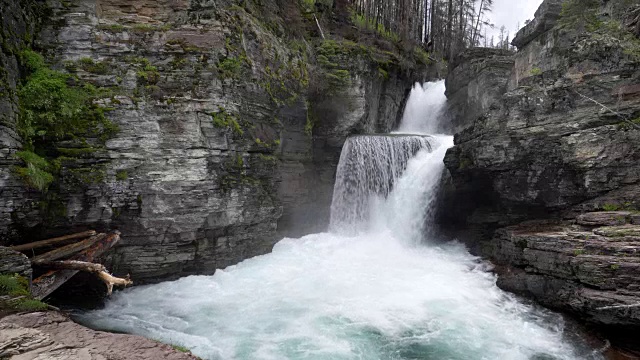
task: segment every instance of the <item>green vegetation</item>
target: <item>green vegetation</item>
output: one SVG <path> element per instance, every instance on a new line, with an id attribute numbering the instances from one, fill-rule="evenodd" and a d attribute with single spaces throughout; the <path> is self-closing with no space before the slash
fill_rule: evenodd
<path id="1" fill-rule="evenodd" d="M 574 256 L 584 255 L 583 254 L 585 253 L 584 249 L 575 249 L 574 252 Z"/>
<path id="2" fill-rule="evenodd" d="M 419 48 L 413 48 L 413 61 L 409 58 L 401 58 L 398 54 L 373 47 L 364 45 L 347 40 L 335 41 L 337 40 L 323 40 L 316 48 L 317 58 L 317 62 L 320 68 L 320 79 L 316 81 L 327 85 L 327 89 L 322 89 L 330 94 L 335 94 L 350 84 L 353 72 L 359 69 L 353 66 L 354 61 L 363 61 L 368 62 L 373 66 L 377 66 L 377 72 L 380 77 L 384 79 L 388 79 L 390 71 L 394 69 L 399 70 L 413 66 L 415 63 L 430 64 L 431 60 L 428 53 Z"/>
<path id="3" fill-rule="evenodd" d="M 616 204 L 605 204 L 602 206 L 603 210 L 608 211 L 618 211 L 622 209 L 622 208 L 620 205 Z"/>
<path id="4" fill-rule="evenodd" d="M 585 29 L 592 42 L 588 46 L 598 46 L 602 48 L 603 55 L 611 56 L 611 47 L 615 48 L 622 49 L 622 53 L 630 57 L 635 61 L 640 61 L 640 40 L 631 32 L 621 22 L 614 19 L 605 20 L 605 15 L 599 16 L 600 0 L 570 0 L 563 3 L 559 24 L 566 29 L 580 30 Z"/>
<path id="5" fill-rule="evenodd" d="M 122 32 L 126 29 L 125 28 L 123 25 L 117 24 L 101 24 L 96 27 L 100 30 L 108 31 L 116 33 L 117 32 Z"/>
<path id="6" fill-rule="evenodd" d="M 425 65 L 429 65 L 433 63 L 433 61 L 431 58 L 429 53 L 420 47 L 416 46 L 415 46 L 413 50 L 414 54 L 414 58 L 417 62 Z"/>
<path id="7" fill-rule="evenodd" d="M 144 23 L 138 23 L 133 26 L 132 29 L 134 32 L 143 33 L 158 31 L 167 31 L 171 29 L 171 24 L 168 23 L 164 25 L 160 26 Z"/>
<path id="8" fill-rule="evenodd" d="M 540 68 L 536 67 L 534 68 L 532 68 L 530 72 L 531 76 L 537 76 L 542 75 L 543 71 Z"/>
<path id="9" fill-rule="evenodd" d="M 173 349 L 174 349 L 180 352 L 186 353 L 190 353 L 190 350 L 187 348 L 183 346 L 179 345 L 171 345 Z"/>
<path id="10" fill-rule="evenodd" d="M 89 84 L 84 83 L 74 76 L 51 69 L 46 66 L 44 59 L 41 55 L 31 50 L 25 50 L 20 53 L 20 59 L 29 74 L 18 89 L 18 95 L 20 107 L 20 114 L 17 124 L 17 129 L 24 142 L 25 150 L 14 155 L 24 163 L 14 170 L 31 188 L 44 192 L 54 182 L 64 158 L 85 154 L 88 148 L 76 149 L 58 148 L 55 143 L 63 141 L 85 142 L 84 137 L 92 137 L 105 141 L 117 132 L 117 127 L 104 116 L 105 109 L 94 104 L 94 100 L 105 93 Z M 91 59 L 79 62 L 86 66 L 96 66 Z"/>
<path id="11" fill-rule="evenodd" d="M 301 95 L 305 93 L 308 88 L 310 80 L 308 58 L 308 48 L 307 43 L 302 40 L 292 40 L 287 44 L 290 51 L 283 53 L 269 44 L 265 44 L 262 49 L 265 58 L 271 58 L 271 60 L 264 68 L 263 76 L 259 83 L 262 88 L 268 93 L 272 101 L 276 106 L 291 105 L 300 99 Z"/>
<path id="12" fill-rule="evenodd" d="M 240 137 L 244 135 L 244 131 L 238 122 L 237 117 L 231 114 L 221 107 L 220 106 L 218 112 L 209 113 L 213 119 L 213 123 L 216 127 L 221 128 L 228 128 L 232 130 L 236 135 Z"/>
<path id="13" fill-rule="evenodd" d="M 47 309 L 47 304 L 32 298 L 29 289 L 29 284 L 27 279 L 17 274 L 10 275 L 4 274 L 0 276 L 0 296 L 7 297 L 7 300 L 0 300 L 0 309 L 18 311 L 41 311 Z"/>
<path id="14" fill-rule="evenodd" d="M 382 79 L 386 79 L 385 80 L 389 78 L 389 75 L 387 71 L 382 68 L 378 68 L 378 74 Z"/>
<path id="15" fill-rule="evenodd" d="M 575 28 L 585 28 L 590 31 L 597 29 L 602 24 L 598 18 L 598 9 L 600 4 L 600 0 L 568 0 L 563 3 L 559 24 L 564 27 Z"/>
<path id="16" fill-rule="evenodd" d="M 618 270 L 620 267 L 620 265 L 618 264 L 613 264 L 609 267 L 613 270 Z"/>
<path id="17" fill-rule="evenodd" d="M 618 129 L 625 131 L 629 130 L 638 129 L 636 126 L 632 125 L 633 124 L 640 126 L 640 117 L 627 121 L 625 121 L 618 123 Z"/>
<path id="18" fill-rule="evenodd" d="M 128 179 L 128 175 L 127 171 L 123 170 L 119 170 L 116 174 L 115 176 L 118 181 L 124 181 Z"/>
<path id="19" fill-rule="evenodd" d="M 303 8 L 306 12 L 313 12 L 315 9 L 315 5 L 316 1 L 314 0 L 300 0 L 300 2 Z"/>
<path id="20" fill-rule="evenodd" d="M 314 122 L 312 114 L 312 110 L 309 102 L 307 100 L 307 113 L 305 126 L 304 130 L 306 135 L 310 137 L 313 136 Z"/>
<path id="21" fill-rule="evenodd" d="M 627 201 L 621 204 L 619 203 L 606 203 L 601 206 L 601 208 L 605 211 L 637 211 L 636 207 L 632 203 Z"/>
<path id="22" fill-rule="evenodd" d="M 97 62 L 90 58 L 86 57 L 82 58 L 78 61 L 78 66 L 85 71 L 91 73 L 103 75 L 109 73 L 109 64 L 103 61 Z"/>
<path id="23" fill-rule="evenodd" d="M 352 11 L 351 16 L 351 20 L 353 24 L 361 30 L 367 30 L 374 31 L 382 37 L 394 43 L 400 43 L 400 36 L 396 33 L 388 29 L 386 29 L 384 25 L 380 23 L 375 23 L 374 19 L 368 18 L 362 15 Z"/>
<path id="24" fill-rule="evenodd" d="M 16 274 L 12 275 L 0 275 L 0 295 L 16 296 L 24 296 L 29 295 L 28 289 L 28 283 L 26 279 Z"/>
<path id="25" fill-rule="evenodd" d="M 30 188 L 43 192 L 47 190 L 50 184 L 54 181 L 54 176 L 50 173 L 54 171 L 48 161 L 34 153 L 30 151 L 20 151 L 14 155 L 19 159 L 27 166 L 16 168 L 16 172 L 25 182 Z"/>
<path id="26" fill-rule="evenodd" d="M 292 104 L 300 98 L 300 95 L 309 84 L 309 75 L 306 62 L 299 58 L 294 59 L 290 59 L 287 63 L 281 64 L 273 70 L 269 65 L 265 69 L 265 80 L 260 83 L 261 85 L 270 96 L 271 100 L 278 106 L 286 104 Z"/>
<path id="27" fill-rule="evenodd" d="M 224 79 L 236 79 L 240 77 L 242 68 L 242 60 L 244 59 L 233 57 L 225 57 L 217 63 L 216 67 L 217 67 L 220 77 Z"/>
<path id="28" fill-rule="evenodd" d="M 325 40 L 316 48 L 317 54 L 317 62 L 324 71 L 322 81 L 327 83 L 329 92 L 333 93 L 350 85 L 351 81 L 351 74 L 346 64 L 349 64 L 349 58 L 353 55 L 357 55 L 357 50 L 362 50 L 357 44 L 350 41 L 344 41 L 340 42 L 333 40 Z"/>
<path id="29" fill-rule="evenodd" d="M 274 141 L 270 143 L 266 141 L 261 140 L 260 138 L 256 138 L 255 141 L 255 142 L 257 145 L 266 149 L 270 149 L 277 148 L 281 143 L 280 139 L 278 139 L 272 140 Z"/>
<path id="30" fill-rule="evenodd" d="M 176 56 L 169 64 L 170 65 L 172 69 L 177 69 L 184 68 L 187 64 L 188 63 L 186 59 L 184 57 L 180 57 Z"/>
<path id="31" fill-rule="evenodd" d="M 157 67 L 150 64 L 147 64 L 142 67 L 142 69 L 138 70 L 136 74 L 139 80 L 145 84 L 149 84 L 151 85 L 155 84 L 159 81 L 160 77 Z"/>
<path id="32" fill-rule="evenodd" d="M 260 180 L 247 174 L 248 170 L 251 166 L 246 165 L 242 153 L 238 153 L 234 156 L 229 156 L 227 160 L 222 165 L 221 171 L 223 175 L 219 179 L 219 185 L 222 190 L 227 191 L 242 185 L 255 186 L 260 185 Z"/>
<path id="33" fill-rule="evenodd" d="M 219 75 L 223 79 L 237 79 L 242 75 L 243 65 L 251 66 L 251 62 L 247 56 L 246 51 L 239 45 L 242 41 L 242 31 L 240 35 L 230 36 L 225 39 L 225 49 L 227 54 L 219 59 L 216 65 Z"/>

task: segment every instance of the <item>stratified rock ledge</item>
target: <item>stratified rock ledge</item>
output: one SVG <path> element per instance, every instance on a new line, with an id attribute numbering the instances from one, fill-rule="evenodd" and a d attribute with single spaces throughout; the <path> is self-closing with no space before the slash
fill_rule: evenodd
<path id="1" fill-rule="evenodd" d="M 484 249 L 499 266 L 500 277 L 497 283 L 501 288 L 531 297 L 547 306 L 571 312 L 592 323 L 602 326 L 615 326 L 636 329 L 640 329 L 640 243 L 640 226 L 628 223 L 633 214 L 622 212 L 598 212 L 582 215 L 576 224 L 554 224 L 534 222 L 526 223 L 498 230 L 494 238 Z M 579 225 L 582 221 L 590 226 Z"/>
<path id="2" fill-rule="evenodd" d="M 17 360 L 38 359 L 113 360 L 125 359 L 129 360 L 144 359 L 194 360 L 198 358 L 190 354 L 180 352 L 167 345 L 135 335 L 115 334 L 92 330 L 75 323 L 61 313 L 53 312 L 37 312 L 35 313 L 11 315 L 0 319 L 0 358 Z"/>

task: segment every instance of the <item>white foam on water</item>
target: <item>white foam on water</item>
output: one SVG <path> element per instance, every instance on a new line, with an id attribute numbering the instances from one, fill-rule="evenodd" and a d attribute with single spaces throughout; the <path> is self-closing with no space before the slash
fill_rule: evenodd
<path id="1" fill-rule="evenodd" d="M 431 136 L 428 145 L 411 149 L 410 157 L 390 153 L 415 140 L 376 140 L 352 141 L 349 146 L 362 147 L 352 153 L 385 159 L 374 161 L 379 170 L 342 166 L 344 172 L 362 172 L 351 177 L 339 173 L 336 185 L 346 196 L 356 194 L 367 198 L 365 212 L 352 211 L 353 202 L 334 199 L 333 212 L 358 214 L 345 221 L 331 220 L 340 223 L 333 232 L 309 235 L 299 239 L 282 239 L 270 254 L 250 259 L 209 276 L 193 276 L 170 282 L 133 288 L 114 294 L 104 309 L 80 314 L 78 318 L 92 327 L 138 334 L 188 348 L 205 359 L 302 359 L 333 360 L 468 359 L 507 360 L 586 359 L 589 351 L 563 338 L 563 321 L 559 315 L 526 304 L 497 288 L 495 276 L 487 271 L 487 265 L 467 252 L 463 246 L 454 242 L 438 245 L 432 242 L 430 224 L 446 151 L 454 143 L 451 136 Z M 407 107 L 408 112 L 433 96 L 442 97 L 440 85 L 428 84 L 413 92 Z M 434 126 L 423 122 L 437 122 L 438 117 L 422 117 L 426 108 L 414 115 L 406 115 L 402 130 L 415 133 Z M 386 174 L 388 182 L 366 180 Z M 352 185 L 340 187 L 340 178 Z M 351 224 L 357 231 L 344 230 Z M 379 148 L 370 144 L 388 144 Z"/>

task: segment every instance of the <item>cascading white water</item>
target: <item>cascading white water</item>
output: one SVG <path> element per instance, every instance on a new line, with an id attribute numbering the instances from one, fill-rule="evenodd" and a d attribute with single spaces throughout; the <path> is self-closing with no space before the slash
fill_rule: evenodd
<path id="1" fill-rule="evenodd" d="M 450 136 L 384 139 L 368 137 L 351 139 L 345 147 L 335 190 L 349 198 L 358 193 L 366 197 L 364 211 L 358 199 L 334 199 L 332 223 L 340 231 L 350 224 L 360 231 L 353 237 L 339 231 L 281 240 L 270 254 L 250 259 L 209 276 L 194 276 L 156 285 L 133 288 L 115 294 L 104 309 L 81 314 L 79 320 L 97 328 L 135 333 L 186 347 L 205 359 L 364 359 L 398 360 L 405 359 L 586 359 L 587 350 L 563 339 L 563 321 L 558 315 L 525 304 L 496 288 L 494 275 L 486 271 L 486 266 L 457 243 L 442 245 L 416 245 L 424 236 L 442 170 L 444 154 L 453 143 Z M 442 98 L 441 89 L 433 84 L 422 87 L 424 93 L 412 94 L 406 109 L 415 109 L 423 99 Z M 430 119 L 419 112 L 401 126 L 403 133 L 436 127 L 421 122 Z M 408 145 L 426 139 L 430 146 Z M 390 154 L 404 147 L 408 154 Z M 376 171 L 361 166 L 380 166 Z"/>
<path id="2" fill-rule="evenodd" d="M 446 102 L 445 89 L 445 80 L 430 82 L 422 84 L 416 83 L 411 91 L 409 99 L 406 106 L 401 124 L 398 131 L 404 133 L 426 133 L 431 134 L 439 132 L 439 121 L 444 113 Z"/>
<path id="3" fill-rule="evenodd" d="M 409 135 L 387 136 L 369 135 L 350 137 L 346 142 L 343 148 L 337 172 L 331 210 L 331 231 L 343 234 L 355 234 L 369 229 L 371 225 L 369 221 L 372 211 L 377 207 L 370 204 L 388 196 L 395 183 L 405 170 L 410 159 L 414 157 L 419 151 L 432 151 L 431 138 L 425 136 Z"/>

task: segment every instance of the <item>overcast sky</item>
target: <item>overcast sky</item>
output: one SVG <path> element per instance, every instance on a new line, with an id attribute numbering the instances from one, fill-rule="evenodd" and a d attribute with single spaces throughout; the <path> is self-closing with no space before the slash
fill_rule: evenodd
<path id="1" fill-rule="evenodd" d="M 512 39 L 516 32 L 518 23 L 522 27 L 527 19 L 532 20 L 537 9 L 542 2 L 542 0 L 494 0 L 493 12 L 490 16 L 491 21 L 495 26 L 495 30 L 487 29 L 489 39 L 493 33 L 497 37 L 500 28 L 503 24 L 510 33 L 510 38 Z"/>

